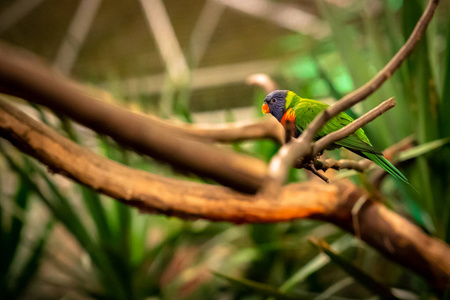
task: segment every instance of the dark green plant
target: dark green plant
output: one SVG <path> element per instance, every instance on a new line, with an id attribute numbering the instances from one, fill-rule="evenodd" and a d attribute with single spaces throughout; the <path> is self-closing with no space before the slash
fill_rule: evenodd
<path id="1" fill-rule="evenodd" d="M 34 195 L 33 184 L 25 173 L 19 173 L 17 177 L 18 182 L 16 192 L 12 197 L 8 197 L 3 193 L 2 200 L 0 206 L 0 299 L 19 299 L 27 289 L 30 283 L 34 278 L 39 269 L 40 263 L 43 257 L 46 244 L 54 222 L 48 219 L 41 230 L 33 230 L 33 238 L 27 237 L 24 231 L 27 225 L 30 226 L 30 218 L 31 212 L 28 208 L 30 204 L 30 198 Z"/>

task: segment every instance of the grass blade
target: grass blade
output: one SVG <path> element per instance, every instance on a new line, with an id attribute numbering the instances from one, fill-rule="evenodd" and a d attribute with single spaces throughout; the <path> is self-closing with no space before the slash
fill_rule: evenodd
<path id="1" fill-rule="evenodd" d="M 325 300 L 330 298 L 331 296 L 354 283 L 354 279 L 350 277 L 346 277 L 327 288 L 324 292 L 317 296 L 314 300 Z"/>
<path id="2" fill-rule="evenodd" d="M 5 252 L 1 259 L 2 263 L 1 268 L 7 272 L 17 253 L 17 249 L 19 245 L 21 239 L 21 235 L 24 224 L 24 220 L 17 216 L 13 215 L 11 217 L 11 224 L 10 231 L 5 233 L 5 238 L 6 242 L 2 247 Z M 30 192 L 30 188 L 26 178 L 20 175 L 20 182 L 16 193 L 14 199 L 14 205 L 21 210 L 25 211 L 28 203 Z"/>
<path id="3" fill-rule="evenodd" d="M 437 149 L 449 143 L 450 143 L 450 137 L 446 138 L 445 138 L 433 141 L 419 145 L 407 150 L 400 153 L 399 154 L 395 159 L 396 162 L 401 162 L 415 158 L 416 158 Z"/>
<path id="4" fill-rule="evenodd" d="M 51 233 L 54 223 L 53 219 L 47 222 L 47 223 L 40 237 L 31 250 L 31 255 L 25 263 L 19 273 L 19 275 L 13 284 L 15 285 L 13 290 L 14 294 L 11 295 L 11 298 L 15 298 L 19 297 L 22 292 L 25 291 L 25 287 L 30 283 L 37 271 L 39 267 L 41 259 L 43 255 L 45 246 L 47 242 L 50 233 Z"/>
<path id="5" fill-rule="evenodd" d="M 379 282 L 362 270 L 340 255 L 330 249 L 330 246 L 326 242 L 322 241 L 321 242 L 315 241 L 317 242 L 312 242 L 318 249 L 327 255 L 330 259 L 334 263 L 340 267 L 351 276 L 353 277 L 355 281 L 359 283 L 374 293 L 381 296 L 384 299 L 399 299 L 393 295 L 390 289 Z"/>
<path id="6" fill-rule="evenodd" d="M 99 240 L 103 239 L 107 241 L 112 241 L 112 234 L 108 222 L 105 209 L 100 199 L 100 195 L 96 192 L 84 186 L 80 186 L 81 191 L 83 200 L 91 216 L 95 223 Z"/>
<path id="7" fill-rule="evenodd" d="M 280 286 L 279 290 L 282 292 L 286 292 L 292 289 L 296 285 L 302 282 L 310 275 L 316 272 L 329 263 L 330 261 L 329 257 L 321 253 L 309 261 L 306 265 L 299 269 L 299 270 Z M 344 235 L 330 246 L 337 251 L 342 252 L 348 248 L 354 245 L 354 238 L 349 235 Z"/>
<path id="8" fill-rule="evenodd" d="M 440 116 L 440 122 L 441 136 L 450 136 L 450 122 L 448 122 L 448 117 L 450 114 L 450 84 L 448 84 L 450 81 L 450 20 L 447 26 L 448 29 L 446 41 L 447 41 L 446 46 L 446 51 L 445 64 L 443 78 L 442 83 L 443 81 L 442 87 L 443 87 L 441 99 L 440 106 L 438 111 Z"/>
<path id="9" fill-rule="evenodd" d="M 214 275 L 218 277 L 226 280 L 233 284 L 244 287 L 263 295 L 268 296 L 276 297 L 278 299 L 298 299 L 298 297 L 286 294 L 281 292 L 274 286 L 269 285 L 246 279 L 233 277 L 217 272 L 213 272 Z M 307 298 L 302 299 L 312 299 L 312 297 Z"/>

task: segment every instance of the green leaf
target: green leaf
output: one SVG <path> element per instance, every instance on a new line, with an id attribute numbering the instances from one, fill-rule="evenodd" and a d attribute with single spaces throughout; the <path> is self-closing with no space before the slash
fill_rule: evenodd
<path id="1" fill-rule="evenodd" d="M 6 234 L 7 239 L 6 243 L 2 246 L 4 253 L 2 253 L 1 266 L 2 270 L 8 270 L 16 255 L 18 247 L 20 243 L 22 230 L 24 225 L 25 220 L 15 215 L 11 215 L 11 220 L 10 231 Z M 26 210 L 30 193 L 30 187 L 27 178 L 21 176 L 19 185 L 16 193 L 14 197 L 14 205 L 19 209 Z"/>
<path id="2" fill-rule="evenodd" d="M 66 227 L 74 236 L 83 247 L 83 248 L 88 249 L 91 247 L 93 242 L 90 234 L 87 228 L 76 213 L 76 210 L 68 200 L 60 191 L 58 187 L 49 176 L 38 167 L 34 167 L 31 161 L 26 156 L 25 159 L 26 163 L 32 167 L 37 174 L 45 181 L 53 196 L 47 197 L 41 192 L 39 187 L 35 186 L 35 191 L 40 197 L 49 207 L 53 213 Z"/>
<path id="3" fill-rule="evenodd" d="M 316 272 L 329 263 L 330 261 L 329 257 L 321 253 L 312 259 L 305 265 L 296 272 L 287 280 L 280 286 L 279 290 L 283 292 L 287 292 L 297 285 L 304 281 L 308 276 Z M 342 252 L 351 247 L 355 245 L 355 240 L 350 234 L 346 234 L 333 243 L 331 247 L 337 251 Z"/>
<path id="4" fill-rule="evenodd" d="M 317 296 L 314 300 L 323 300 L 330 299 L 331 296 L 345 288 L 351 285 L 355 282 L 354 279 L 350 277 L 346 277 L 327 288 L 324 292 Z"/>
<path id="5" fill-rule="evenodd" d="M 445 138 L 425 143 L 414 147 L 404 151 L 398 154 L 395 158 L 395 162 L 400 162 L 416 158 L 437 149 L 449 143 L 450 143 L 450 136 L 449 138 Z"/>
<path id="6" fill-rule="evenodd" d="M 218 277 L 226 280 L 233 284 L 244 287 L 263 295 L 276 297 L 278 299 L 298 299 L 298 296 L 288 295 L 280 291 L 274 286 L 269 285 L 256 282 L 251 280 L 233 277 L 217 272 L 213 271 L 213 274 Z M 311 295 L 309 298 L 302 298 L 305 299 L 312 299 Z"/>
<path id="7" fill-rule="evenodd" d="M 252 280 L 240 278 L 233 277 L 225 274 L 213 271 L 213 274 L 218 277 L 226 280 L 233 284 L 246 288 L 262 295 L 270 297 L 274 297 L 277 299 L 316 299 L 320 294 L 304 291 L 298 291 L 298 289 L 295 293 L 290 293 L 282 292 L 274 286 L 257 282 Z M 330 296 L 325 299 L 332 300 L 350 300 L 349 298 Z"/>
<path id="8" fill-rule="evenodd" d="M 99 193 L 92 190 L 84 186 L 80 186 L 81 191 L 83 200 L 91 216 L 95 223 L 97 231 L 98 239 L 101 240 L 112 241 L 112 235 L 111 230 L 106 217 L 106 212 L 104 207 L 101 202 Z"/>
<path id="9" fill-rule="evenodd" d="M 447 25 L 446 49 L 445 54 L 444 71 L 442 83 L 442 93 L 439 110 L 440 120 L 440 124 L 441 136 L 450 136 L 450 122 L 448 122 L 448 117 L 450 114 L 450 84 L 448 84 L 450 81 L 450 20 Z"/>
<path id="10" fill-rule="evenodd" d="M 25 289 L 31 281 L 35 275 L 40 265 L 40 261 L 43 255 L 45 246 L 49 237 L 49 235 L 52 230 L 54 224 L 54 220 L 50 220 L 46 224 L 42 233 L 37 236 L 41 236 L 37 241 L 34 246 L 30 251 L 31 255 L 30 255 L 20 271 L 18 276 L 14 283 L 14 289 L 11 298 L 15 298 L 19 296 Z"/>
<path id="11" fill-rule="evenodd" d="M 393 295 L 390 289 L 382 284 L 358 267 L 346 259 L 342 256 L 333 251 L 327 243 L 323 241 L 312 241 L 313 245 L 314 245 L 321 251 L 327 255 L 331 260 L 334 263 L 340 267 L 351 276 L 353 277 L 355 281 L 359 283 L 374 293 L 383 297 L 383 299 L 399 299 Z"/>

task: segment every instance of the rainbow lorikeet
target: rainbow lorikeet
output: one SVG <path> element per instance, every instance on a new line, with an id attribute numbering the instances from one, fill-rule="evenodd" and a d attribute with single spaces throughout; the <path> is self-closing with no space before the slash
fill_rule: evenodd
<path id="1" fill-rule="evenodd" d="M 302 98 L 293 92 L 288 90 L 275 90 L 267 95 L 262 106 L 263 113 L 271 113 L 284 127 L 289 119 L 289 124 L 295 124 L 294 133 L 297 138 L 321 111 L 325 110 L 330 105 L 314 100 Z M 391 175 L 407 183 L 407 178 L 395 167 L 387 160 L 383 157 L 382 153 L 374 149 L 364 131 L 361 128 L 349 136 L 330 145 L 327 149 L 333 149 L 343 147 L 359 155 L 372 161 L 378 165 Z M 332 132 L 340 129 L 354 121 L 348 114 L 341 112 L 340 114 L 329 121 L 315 136 L 316 140 Z"/>

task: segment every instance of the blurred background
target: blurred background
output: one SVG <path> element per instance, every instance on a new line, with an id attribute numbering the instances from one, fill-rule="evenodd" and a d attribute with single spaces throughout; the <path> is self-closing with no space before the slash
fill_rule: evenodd
<path id="1" fill-rule="evenodd" d="M 271 76 L 280 88 L 293 90 L 303 97 L 316 99 L 331 103 L 369 80 L 402 46 L 425 8 L 425 0 L 322 0 L 318 1 L 220 0 L 125 0 L 1 0 L 0 5 L 0 39 L 38 54 L 57 71 L 97 91 L 104 100 L 147 114 L 191 123 L 213 123 L 255 119 L 261 117 L 260 108 L 266 92 L 245 82 L 251 74 L 261 73 Z M 203 221 L 184 221 L 163 216 L 146 215 L 49 172 L 38 163 L 19 152 L 4 140 L 0 140 L 0 299 L 375 299 L 382 293 L 360 278 L 362 273 L 386 286 L 395 288 L 396 296 L 403 299 L 434 299 L 438 297 L 424 278 L 390 261 L 351 235 L 330 224 L 305 219 L 283 224 L 236 225 Z M 450 114 L 450 2 L 441 0 L 433 20 L 413 54 L 383 87 L 348 113 L 357 117 L 393 95 L 397 99 L 396 107 L 364 128 L 376 148 L 384 149 L 407 138 L 415 142 L 393 159 L 410 180 L 416 191 L 387 176 L 379 186 L 387 206 L 420 226 L 431 235 L 449 242 L 450 188 L 450 124 L 446 120 Z M 126 150 L 119 145 L 41 107 L 20 102 L 21 108 L 73 140 L 109 158 L 138 169 L 181 179 L 212 183 L 207 180 L 173 170 L 169 166 Z M 270 140 L 230 144 L 231 149 L 268 161 L 280 146 Z M 346 171 L 329 173 L 331 179 L 348 178 L 372 191 L 365 174 Z M 346 263 L 322 253 L 310 242 L 311 238 L 326 240 Z M 304 170 L 291 170 L 290 182 L 309 180 Z M 326 154 L 335 158 L 356 158 L 344 150 Z"/>

